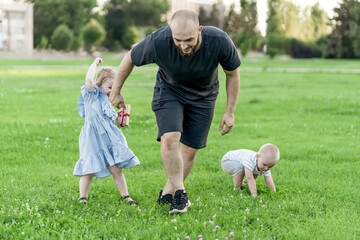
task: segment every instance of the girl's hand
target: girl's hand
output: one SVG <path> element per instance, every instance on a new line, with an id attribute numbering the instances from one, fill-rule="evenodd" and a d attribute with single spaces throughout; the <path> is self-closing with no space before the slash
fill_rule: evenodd
<path id="1" fill-rule="evenodd" d="M 100 58 L 96 58 L 94 61 L 94 62 L 96 65 L 97 67 L 98 65 L 103 63 L 103 60 Z"/>

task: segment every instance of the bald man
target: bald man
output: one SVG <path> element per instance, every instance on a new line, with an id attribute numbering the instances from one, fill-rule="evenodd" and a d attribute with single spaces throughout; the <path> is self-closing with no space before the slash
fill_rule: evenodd
<path id="1" fill-rule="evenodd" d="M 233 43 L 226 33 L 214 27 L 204 27 L 199 25 L 198 16 L 192 10 L 179 10 L 173 15 L 169 26 L 160 29 L 154 32 L 134 47 L 124 58 L 119 67 L 110 98 L 111 103 L 119 108 L 124 106 L 124 99 L 120 92 L 125 81 L 132 71 L 135 65 L 140 66 L 147 64 L 154 63 L 159 66 L 155 83 L 152 107 L 156 117 L 158 128 L 157 140 L 161 142 L 160 148 L 162 161 L 168 178 L 166 183 L 157 200 L 158 204 L 170 204 L 169 213 L 186 212 L 191 203 L 188 198 L 184 185 L 184 181 L 189 174 L 194 165 L 198 150 L 205 147 L 214 112 L 215 102 L 218 95 L 219 84 L 218 77 L 218 65 L 221 65 L 226 75 L 227 106 L 220 123 L 220 130 L 222 135 L 229 133 L 234 125 L 234 113 L 240 85 L 240 78 L 238 68 L 241 62 L 236 49 Z"/>

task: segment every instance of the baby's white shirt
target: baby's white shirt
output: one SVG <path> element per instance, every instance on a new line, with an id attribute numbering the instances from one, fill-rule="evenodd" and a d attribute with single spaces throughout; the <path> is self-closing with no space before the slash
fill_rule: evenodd
<path id="1" fill-rule="evenodd" d="M 271 176 L 271 174 L 270 170 L 266 171 L 259 171 L 257 168 L 256 152 L 246 149 L 240 149 L 236 150 L 230 151 L 224 155 L 224 158 L 226 158 L 230 160 L 239 162 L 240 163 L 245 167 L 251 171 L 252 171 L 254 175 L 262 176 L 260 175 L 264 174 L 265 177 Z"/>

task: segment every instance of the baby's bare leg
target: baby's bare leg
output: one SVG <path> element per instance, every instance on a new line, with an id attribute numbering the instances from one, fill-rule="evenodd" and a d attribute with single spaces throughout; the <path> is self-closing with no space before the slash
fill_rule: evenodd
<path id="1" fill-rule="evenodd" d="M 87 174 L 89 175 L 84 175 L 80 177 L 79 186 L 80 198 L 86 197 L 87 198 L 88 198 L 88 194 L 90 183 L 94 175 L 95 174 Z"/>
<path id="2" fill-rule="evenodd" d="M 244 175 L 244 171 L 240 172 L 233 177 L 234 186 L 234 190 L 239 189 L 241 189 L 243 182 Z"/>

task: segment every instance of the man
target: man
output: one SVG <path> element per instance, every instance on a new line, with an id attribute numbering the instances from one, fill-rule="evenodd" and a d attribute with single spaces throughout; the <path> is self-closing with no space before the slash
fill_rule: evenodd
<path id="1" fill-rule="evenodd" d="M 131 50 L 124 58 L 119 67 L 110 98 L 111 103 L 118 108 L 124 106 L 124 99 L 120 92 L 125 81 L 132 71 L 134 66 L 141 66 L 146 64 L 155 63 L 159 66 L 157 74 L 152 105 L 152 109 L 156 116 L 158 128 L 158 136 L 157 140 L 161 142 L 161 157 L 168 178 L 164 188 L 159 195 L 158 203 L 171 205 L 168 213 L 185 212 L 191 204 L 185 191 L 184 182 L 194 165 L 198 149 L 206 147 L 207 138 L 214 112 L 215 103 L 218 93 L 219 86 L 217 66 L 220 62 L 226 74 L 227 105 L 226 110 L 221 120 L 220 129 L 222 135 L 229 133 L 234 125 L 234 113 L 240 85 L 240 78 L 238 68 L 240 64 L 240 59 L 234 45 L 226 33 L 214 27 L 205 27 L 199 26 L 198 16 L 191 10 L 179 10 L 173 15 L 169 26 L 162 28 L 148 36 Z"/>

